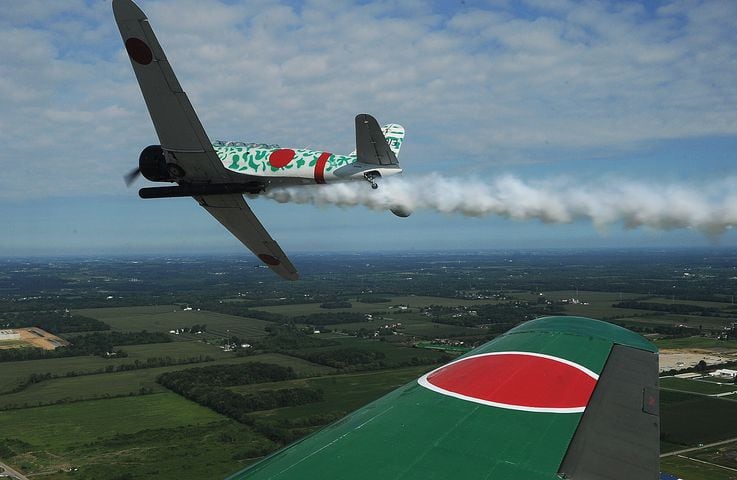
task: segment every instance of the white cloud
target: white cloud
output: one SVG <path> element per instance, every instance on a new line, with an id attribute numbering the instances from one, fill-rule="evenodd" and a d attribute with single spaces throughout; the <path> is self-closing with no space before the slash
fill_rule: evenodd
<path id="1" fill-rule="evenodd" d="M 673 2 L 652 11 L 637 3 L 528 1 L 522 13 L 505 3 L 484 10 L 466 7 L 450 13 L 434 11 L 428 2 L 379 2 L 361 5 L 339 2 L 308 1 L 298 7 L 262 1 L 223 4 L 214 0 L 140 1 L 211 137 L 273 142 L 349 152 L 353 149 L 353 114 L 370 111 L 382 122 L 401 122 L 407 127 L 409 152 L 425 170 L 445 164 L 451 151 L 454 164 L 472 170 L 483 162 L 523 161 L 541 150 L 606 152 L 652 141 L 737 133 L 737 97 L 733 86 L 737 73 L 737 44 L 731 19 L 737 18 L 736 2 Z M 12 2 L 0 17 L 0 66 L 0 143 L 7 146 L 0 156 L 5 173 L 0 179 L 0 197 L 123 192 L 121 175 L 135 165 L 140 149 L 156 140 L 115 26 L 109 2 Z"/>

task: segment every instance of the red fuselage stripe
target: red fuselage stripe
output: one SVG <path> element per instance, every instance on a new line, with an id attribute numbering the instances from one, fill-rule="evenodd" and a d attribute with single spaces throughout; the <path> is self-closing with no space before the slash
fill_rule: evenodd
<path id="1" fill-rule="evenodd" d="M 324 172 L 327 161 L 331 154 L 324 151 L 319 157 L 316 163 L 314 173 L 314 177 L 317 184 L 325 184 Z"/>

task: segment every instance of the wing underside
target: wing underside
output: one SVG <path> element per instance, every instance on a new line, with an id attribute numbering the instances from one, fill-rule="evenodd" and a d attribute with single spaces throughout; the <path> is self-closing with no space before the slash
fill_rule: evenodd
<path id="1" fill-rule="evenodd" d="M 607 323 L 576 317 L 549 317 L 528 322 L 453 362 L 424 376 L 228 479 L 230 480 L 297 479 L 428 479 L 473 478 L 499 480 L 608 480 L 621 479 L 656 480 L 658 476 L 659 430 L 657 406 L 649 395 L 657 386 L 657 349 L 636 334 Z M 581 408 L 555 409 L 510 406 L 510 398 L 555 402 L 566 399 L 583 384 L 592 388 Z M 504 366 L 503 370 L 458 370 L 467 361 L 479 359 Z M 476 391 L 504 401 L 488 402 L 452 391 L 445 388 Z M 428 379 L 444 384 L 444 388 L 428 388 Z M 503 359 L 511 355 L 522 360 L 505 364 Z M 577 386 L 565 378 L 569 374 L 583 383 Z M 455 376 L 454 371 L 472 372 L 471 377 Z M 558 369 L 552 380 L 544 368 Z M 510 380 L 495 386 L 498 376 Z"/>
<path id="2" fill-rule="evenodd" d="M 229 194 L 227 195 L 208 195 L 195 197 L 199 204 L 214 217 L 240 241 L 270 268 L 276 273 L 286 279 L 291 280 L 299 279 L 297 271 L 277 243 L 273 240 L 246 203 L 243 197 L 238 194 Z"/>

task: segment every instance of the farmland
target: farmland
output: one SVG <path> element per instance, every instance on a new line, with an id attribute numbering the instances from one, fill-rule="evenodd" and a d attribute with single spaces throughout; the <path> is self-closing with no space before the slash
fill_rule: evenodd
<path id="1" fill-rule="evenodd" d="M 737 348 L 737 338 L 724 336 L 737 318 L 730 279 L 736 254 L 702 252 L 674 254 L 619 252 L 525 254 L 519 252 L 397 256 L 298 257 L 304 277 L 299 283 L 284 283 L 246 260 L 223 257 L 168 259 L 55 259 L 52 270 L 44 261 L 9 260 L 0 265 L 0 312 L 22 319 L 24 312 L 62 312 L 103 323 L 113 332 L 136 335 L 143 331 L 163 334 L 169 342 L 112 345 L 111 350 L 54 358 L 25 359 L 0 363 L 0 458 L 26 473 L 42 473 L 48 479 L 147 478 L 220 478 L 411 380 L 526 319 L 553 314 L 579 315 L 607 320 L 646 334 L 661 348 L 729 357 Z M 239 419 L 222 415 L 169 390 L 156 380 L 164 373 L 249 364 L 268 364 L 291 369 L 288 380 L 226 385 L 228 391 L 245 396 L 277 391 L 320 392 L 302 403 L 254 411 Z M 709 396 L 737 391 L 733 386 L 671 377 L 662 379 L 661 404 L 664 451 L 737 437 L 737 399 Z M 712 468 L 681 457 L 665 457 L 662 466 L 691 480 Z M 731 465 L 730 456 L 703 451 L 688 456 L 720 465 Z M 57 333 L 72 343 L 90 332 Z M 41 286 L 33 281 L 41 271 L 53 280 Z M 416 348 L 417 343 L 440 349 Z"/>

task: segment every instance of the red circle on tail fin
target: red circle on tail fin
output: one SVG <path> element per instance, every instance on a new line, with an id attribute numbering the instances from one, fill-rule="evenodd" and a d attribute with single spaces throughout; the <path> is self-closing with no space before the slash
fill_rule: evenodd
<path id="1" fill-rule="evenodd" d="M 528 352 L 493 352 L 464 358 L 435 370 L 418 379 L 420 385 L 442 394 L 482 404 L 504 408 L 537 412 L 566 413 L 582 412 L 588 403 L 598 380 L 598 375 L 582 366 L 570 361 L 553 356 Z"/>
<path id="2" fill-rule="evenodd" d="M 125 47 L 130 57 L 137 63 L 143 65 L 147 65 L 151 63 L 153 59 L 153 53 L 145 42 L 135 37 L 131 37 L 125 41 Z"/>

